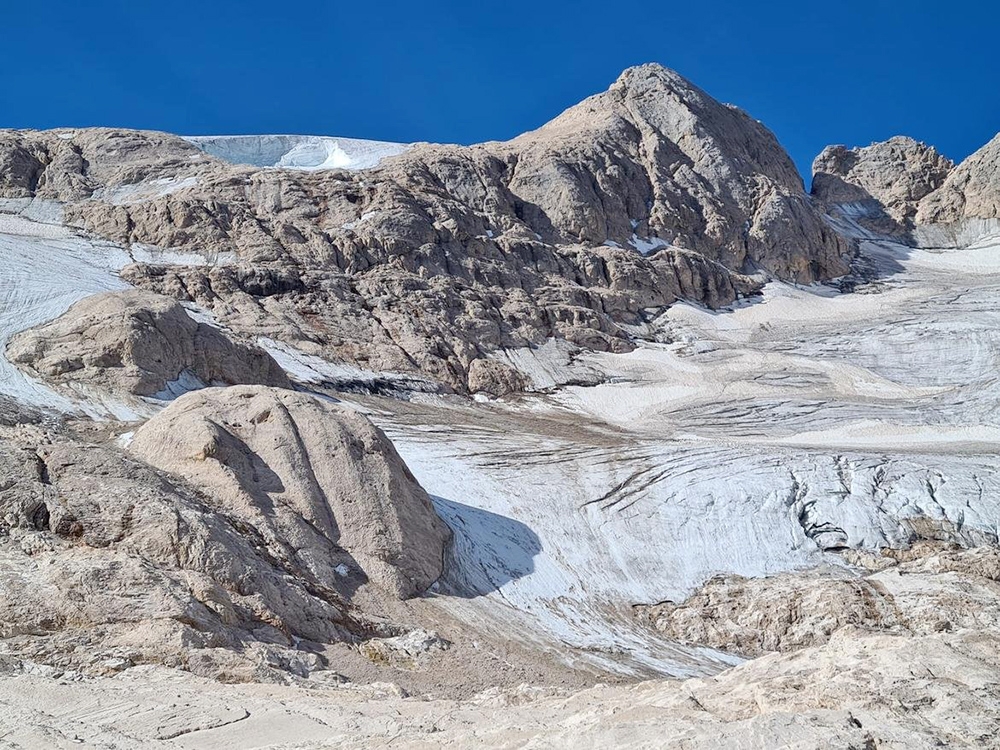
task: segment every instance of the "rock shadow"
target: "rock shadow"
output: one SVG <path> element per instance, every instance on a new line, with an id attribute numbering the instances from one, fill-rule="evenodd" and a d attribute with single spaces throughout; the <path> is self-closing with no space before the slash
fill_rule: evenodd
<path id="1" fill-rule="evenodd" d="M 454 538 L 446 553 L 445 572 L 437 584 L 438 593 L 468 598 L 474 598 L 495 592 L 507 584 L 533 573 L 535 569 L 534 559 L 542 550 L 541 540 L 528 526 L 514 519 L 432 495 L 431 499 L 437 512 L 453 531 Z"/>

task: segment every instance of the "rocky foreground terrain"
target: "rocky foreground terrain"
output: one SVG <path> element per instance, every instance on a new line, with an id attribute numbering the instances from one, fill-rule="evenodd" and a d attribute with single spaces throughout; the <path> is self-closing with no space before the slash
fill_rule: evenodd
<path id="1" fill-rule="evenodd" d="M 810 191 L 767 128 L 658 65 L 628 69 L 610 88 L 513 141 L 466 147 L 291 136 L 189 138 L 123 130 L 0 131 L 0 745 L 14 747 L 793 747 L 997 747 L 1000 727 L 1000 512 L 997 301 L 1000 297 L 1000 136 L 960 164 L 904 136 L 858 149 L 832 145 L 816 158 Z"/>

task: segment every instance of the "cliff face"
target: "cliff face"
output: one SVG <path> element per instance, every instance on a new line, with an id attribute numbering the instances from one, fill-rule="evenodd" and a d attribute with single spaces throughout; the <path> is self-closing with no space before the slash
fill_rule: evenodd
<path id="1" fill-rule="evenodd" d="M 125 273 L 129 282 L 207 307 L 222 322 L 243 333 L 284 340 L 310 352 L 374 369 L 414 373 L 465 391 L 471 364 L 499 348 L 539 344 L 554 335 L 586 348 L 627 352 L 632 346 L 627 327 L 640 322 L 643 309 L 664 307 L 680 297 L 717 308 L 756 291 L 760 282 L 745 275 L 758 271 L 805 283 L 846 273 L 851 247 L 830 230 L 805 194 L 792 162 L 769 131 L 742 111 L 715 101 L 678 75 L 657 65 L 629 69 L 604 93 L 591 97 L 541 128 L 509 142 L 464 147 L 423 144 L 407 149 L 375 144 L 353 161 L 336 144 L 322 143 L 327 164 L 363 164 L 367 169 L 271 169 L 226 163 L 203 153 L 195 144 L 166 134 L 130 131 L 10 132 L 0 135 L 0 197 L 61 200 L 70 223 L 131 248 L 138 264 Z M 296 161 L 316 145 L 296 143 Z"/>
<path id="2" fill-rule="evenodd" d="M 844 146 L 828 146 L 813 162 L 813 194 L 825 203 L 846 203 L 872 201 L 879 203 L 893 219 L 901 222 L 914 219 L 919 202 L 943 185 L 954 164 L 931 147 L 907 137 L 896 137 L 862 148 L 849 149 Z"/>

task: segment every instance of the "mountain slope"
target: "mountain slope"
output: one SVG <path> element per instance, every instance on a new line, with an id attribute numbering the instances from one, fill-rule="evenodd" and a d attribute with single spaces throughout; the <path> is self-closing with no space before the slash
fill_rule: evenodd
<path id="1" fill-rule="evenodd" d="M 627 70 L 607 92 L 592 97 L 538 130 L 509 142 L 466 147 L 420 144 L 363 171 L 262 169 L 219 162 L 184 140 L 163 134 L 126 131 L 7 132 L 0 141 L 0 159 L 8 166 L 0 183 L 0 197 L 63 200 L 69 223 L 128 247 L 139 264 L 125 274 L 131 283 L 202 305 L 239 332 L 282 340 L 319 355 L 373 369 L 418 374 L 461 392 L 467 389 L 470 366 L 499 349 L 535 346 L 554 336 L 585 348 L 615 351 L 631 350 L 637 323 L 680 298 L 719 308 L 756 291 L 761 281 L 743 275 L 758 272 L 805 283 L 843 275 L 853 248 L 828 227 L 806 196 L 795 169 L 770 132 L 740 110 L 720 104 L 673 72 L 651 65 Z"/>

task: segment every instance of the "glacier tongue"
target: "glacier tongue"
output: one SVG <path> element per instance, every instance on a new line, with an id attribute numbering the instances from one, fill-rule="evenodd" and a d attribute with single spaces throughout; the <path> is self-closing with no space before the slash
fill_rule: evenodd
<path id="1" fill-rule="evenodd" d="M 361 170 L 375 167 L 385 158 L 402 154 L 410 148 L 410 144 L 393 143 L 359 139 L 318 136 L 278 135 L 250 135 L 246 136 L 196 136 L 185 139 L 209 155 L 231 163 L 262 167 L 282 168 L 309 171 L 332 169 Z"/>

